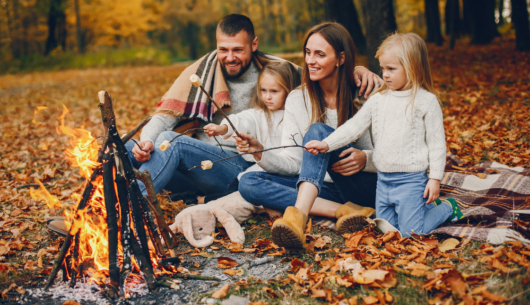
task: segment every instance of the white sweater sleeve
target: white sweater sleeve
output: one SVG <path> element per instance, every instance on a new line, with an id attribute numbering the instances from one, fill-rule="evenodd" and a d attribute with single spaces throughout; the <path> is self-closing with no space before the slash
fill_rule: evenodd
<path id="1" fill-rule="evenodd" d="M 440 180 L 443 178 L 446 160 L 446 142 L 443 121 L 443 114 L 437 100 L 433 97 L 431 104 L 424 118 L 425 122 L 426 137 L 426 141 L 429 153 L 429 178 Z"/>
<path id="2" fill-rule="evenodd" d="M 177 124 L 180 120 L 180 118 L 175 116 L 169 115 L 159 114 L 155 114 L 142 130 L 140 137 L 141 141 L 149 141 L 154 144 L 158 136 L 164 131 L 171 131 Z"/>
<path id="3" fill-rule="evenodd" d="M 301 94 L 297 94 L 293 91 L 287 98 L 285 105 L 285 110 L 283 120 L 282 134 L 281 141 L 281 146 L 285 146 L 294 145 L 293 138 L 298 145 L 302 145 L 305 132 L 309 124 L 303 124 L 301 119 L 306 113 L 303 100 Z M 261 159 L 256 163 L 268 173 L 290 176 L 298 175 L 301 167 L 303 154 L 303 149 L 296 147 L 291 148 L 284 148 L 280 150 L 275 150 L 264 152 Z"/>
<path id="4" fill-rule="evenodd" d="M 372 122 L 372 112 L 371 110 L 373 106 L 374 102 L 374 96 L 368 100 L 358 112 L 344 124 L 336 129 L 333 133 L 323 140 L 328 144 L 329 148 L 328 152 L 336 150 L 358 140 L 369 128 Z"/>
<path id="5" fill-rule="evenodd" d="M 234 125 L 238 132 L 243 133 L 250 134 L 257 138 L 257 129 L 261 126 L 255 126 L 259 124 L 259 118 L 255 117 L 259 115 L 256 109 L 247 109 L 236 114 L 232 114 L 228 116 L 230 120 Z M 224 140 L 229 140 L 235 132 L 229 123 L 225 118 L 219 125 L 227 125 L 228 129 L 227 133 L 223 137 Z"/>

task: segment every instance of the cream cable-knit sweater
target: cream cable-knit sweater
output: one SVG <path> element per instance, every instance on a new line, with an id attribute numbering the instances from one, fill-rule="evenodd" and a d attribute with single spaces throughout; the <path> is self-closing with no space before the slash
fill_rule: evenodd
<path id="1" fill-rule="evenodd" d="M 228 116 L 231 121 L 239 132 L 253 135 L 266 149 L 276 147 L 281 145 L 281 136 L 283 123 L 284 110 L 276 110 L 271 113 L 271 125 L 269 126 L 266 113 L 262 110 L 254 108 L 251 108 L 236 114 L 232 114 Z M 224 140 L 230 142 L 236 142 L 232 137 L 235 133 L 234 131 L 226 119 L 225 119 L 219 124 L 228 126 L 228 131 L 223 137 Z M 238 180 L 244 173 L 256 171 L 264 171 L 258 164 L 254 164 L 242 173 L 238 174 Z M 242 157 L 249 162 L 256 162 L 252 154 L 242 155 Z"/>
<path id="2" fill-rule="evenodd" d="M 302 145 L 304 136 L 310 126 L 311 110 L 311 104 L 306 89 L 295 89 L 288 95 L 285 106 L 285 112 L 283 120 L 283 128 L 281 142 L 281 146 L 294 145 L 293 137 L 298 145 Z M 294 176 L 300 174 L 303 154 L 303 149 L 297 147 L 263 152 L 261 160 L 257 162 L 266 172 L 276 174 L 288 176 Z M 377 171 L 372 161 L 372 152 L 373 148 L 369 132 L 365 132 L 356 143 L 356 147 L 364 151 L 367 156 L 367 162 L 364 171 L 373 172 Z M 325 124 L 333 128 L 337 128 L 337 110 L 326 109 L 326 122 Z M 324 181 L 329 182 L 333 182 L 327 172 Z M 303 95 L 305 95 L 305 101 Z"/>
<path id="3" fill-rule="evenodd" d="M 394 91 L 388 90 L 384 95 L 377 93 L 368 100 L 353 118 L 349 120 L 324 140 L 329 145 L 329 151 L 333 151 L 358 139 L 371 125 L 375 149 L 373 157 L 376 168 L 382 172 L 419 172 L 429 169 L 429 178 L 441 180 L 443 176 L 446 158 L 446 146 L 442 111 L 437 99 L 433 94 L 423 89 L 419 89 L 416 95 L 413 108 L 410 102 L 412 95 L 412 90 L 402 91 Z M 415 110 L 411 119 L 411 109 Z"/>

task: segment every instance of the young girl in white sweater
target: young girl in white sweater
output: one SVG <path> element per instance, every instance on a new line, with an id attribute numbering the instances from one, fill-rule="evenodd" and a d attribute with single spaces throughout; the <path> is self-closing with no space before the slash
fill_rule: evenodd
<path id="1" fill-rule="evenodd" d="M 428 204 L 433 202 L 438 198 L 440 190 L 440 181 L 444 174 L 446 146 L 441 107 L 432 81 L 426 44 L 417 34 L 395 34 L 387 38 L 377 51 L 376 56 L 379 59 L 385 83 L 363 106 L 356 115 L 322 141 L 311 141 L 305 145 L 308 152 L 314 154 L 330 152 L 355 141 L 371 127 L 374 141 L 374 163 L 378 171 L 378 178 L 376 194 L 376 216 L 386 220 L 401 232 L 402 236 L 410 236 L 411 232 L 418 234 L 427 234 L 449 218 L 458 219 L 463 215 L 454 201 L 444 201 L 434 207 Z"/>
<path id="2" fill-rule="evenodd" d="M 264 149 L 269 148 L 276 147 L 281 145 L 282 123 L 287 95 L 294 89 L 300 85 L 300 76 L 292 64 L 283 61 L 281 62 L 272 62 L 266 65 L 261 71 L 258 78 L 258 82 L 253 100 L 253 108 L 234 114 L 228 116 L 235 127 L 240 134 L 249 141 L 259 141 Z M 225 118 L 220 125 L 213 124 L 209 124 L 204 127 L 205 133 L 209 136 L 223 136 L 223 139 L 228 140 L 236 134 Z M 246 142 L 241 146 L 242 141 L 238 141 L 238 150 L 243 153 L 255 151 L 248 149 Z M 239 175 L 238 178 L 245 173 L 252 171 L 263 171 L 259 165 L 255 164 Z M 251 154 L 241 156 L 246 160 L 250 162 L 256 162 Z"/>

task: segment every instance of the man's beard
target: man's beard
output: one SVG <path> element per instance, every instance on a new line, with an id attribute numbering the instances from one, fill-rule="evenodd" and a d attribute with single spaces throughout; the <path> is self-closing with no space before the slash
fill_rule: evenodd
<path id="1" fill-rule="evenodd" d="M 241 77 L 249 68 L 251 64 L 251 61 L 249 61 L 249 63 L 245 66 L 241 66 L 239 72 L 233 75 L 229 74 L 224 63 L 221 63 L 221 69 L 224 76 L 226 80 L 235 80 Z"/>

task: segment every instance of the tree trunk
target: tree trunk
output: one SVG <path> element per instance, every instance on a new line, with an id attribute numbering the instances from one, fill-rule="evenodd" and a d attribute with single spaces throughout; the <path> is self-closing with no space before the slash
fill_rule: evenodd
<path id="1" fill-rule="evenodd" d="M 326 15 L 329 20 L 333 20 L 343 25 L 348 31 L 352 37 L 356 48 L 356 52 L 360 54 L 366 54 L 366 40 L 364 35 L 360 24 L 356 7 L 352 0 L 326 0 L 325 3 Z"/>
<path id="2" fill-rule="evenodd" d="M 188 45 L 189 45 L 189 55 L 191 60 L 194 60 L 198 58 L 197 46 L 197 42 L 196 31 L 195 32 L 196 27 L 194 23 L 193 22 L 189 22 L 186 29 Z"/>
<path id="3" fill-rule="evenodd" d="M 369 63 L 369 69 L 374 72 L 379 72 L 380 70 L 379 61 L 374 57 L 378 47 L 388 34 L 394 33 L 397 29 L 392 0 L 362 0 L 363 13 L 365 18 L 365 22 L 367 49 L 367 55 Z"/>
<path id="4" fill-rule="evenodd" d="M 85 51 L 83 36 L 82 37 L 81 23 L 79 7 L 79 0 L 74 0 L 75 11 L 76 19 L 76 35 L 78 48 L 78 52 L 80 53 L 84 53 Z"/>
<path id="5" fill-rule="evenodd" d="M 459 0 L 447 0 L 445 8 L 445 14 L 444 19 L 446 27 L 445 28 L 445 35 L 451 35 L 452 25 L 455 24 L 454 33 L 458 38 L 462 31 L 461 26 L 460 9 Z M 455 20 L 452 20 L 453 16 L 456 16 Z"/>
<path id="6" fill-rule="evenodd" d="M 268 18 L 268 23 L 270 26 L 270 31 L 269 35 L 270 39 L 269 44 L 272 45 L 277 45 L 276 32 L 277 34 L 276 18 L 273 11 L 273 7 L 274 5 L 273 0 L 268 0 L 268 13 L 269 11 Z"/>
<path id="7" fill-rule="evenodd" d="M 462 25 L 461 30 L 463 34 L 471 35 L 472 31 L 473 12 L 472 11 L 472 3 L 470 3 L 474 0 L 463 0 L 463 14 Z"/>
<path id="8" fill-rule="evenodd" d="M 66 16 L 64 12 L 63 0 L 50 0 L 50 6 L 48 16 L 48 36 L 46 42 L 45 55 L 47 55 L 56 48 L 60 45 L 63 47 L 63 51 L 66 47 Z"/>
<path id="9" fill-rule="evenodd" d="M 492 21 L 491 7 L 495 0 L 468 0 L 472 10 L 471 14 L 472 18 L 471 23 L 471 44 L 486 44 L 490 42 L 494 38 L 495 34 L 493 30 Z"/>
<path id="10" fill-rule="evenodd" d="M 439 0 L 424 0 L 425 11 L 425 15 L 427 28 L 427 35 L 426 42 L 433 42 L 440 47 L 443 43 L 443 38 L 441 32 L 441 27 L 439 7 Z"/>
<path id="11" fill-rule="evenodd" d="M 283 5 L 282 0 L 278 0 L 278 6 L 279 4 L 278 10 L 278 14 L 280 30 L 281 42 L 283 44 L 287 43 L 286 42 L 286 36 L 287 32 L 285 27 L 285 23 L 283 13 Z"/>
<path id="12" fill-rule="evenodd" d="M 262 27 L 264 31 L 264 33 L 262 43 L 265 45 L 269 45 L 270 39 L 270 24 L 268 18 L 267 11 L 268 11 L 267 7 L 266 0 L 262 0 L 261 2 L 262 6 Z"/>
<path id="13" fill-rule="evenodd" d="M 504 0 L 499 0 L 499 9 L 498 7 L 499 15 L 499 20 L 498 24 L 499 26 L 504 25 L 504 19 L 503 15 L 504 9 Z"/>
<path id="14" fill-rule="evenodd" d="M 530 51 L 530 28 L 529 21 L 528 8 L 526 0 L 511 0 L 512 14 L 512 22 L 514 25 L 516 33 L 516 49 L 520 51 Z"/>
<path id="15" fill-rule="evenodd" d="M 445 9 L 447 9 L 451 10 L 449 21 L 446 27 L 450 29 L 450 49 L 453 50 L 455 45 L 456 39 L 460 32 L 460 27 L 459 29 L 460 21 L 460 12 L 459 1 L 457 0 L 448 0 L 448 3 L 451 5 Z"/>

